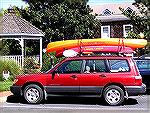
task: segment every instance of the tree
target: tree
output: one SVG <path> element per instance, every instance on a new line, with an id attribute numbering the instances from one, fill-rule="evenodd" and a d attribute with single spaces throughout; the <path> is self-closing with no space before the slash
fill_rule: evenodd
<path id="1" fill-rule="evenodd" d="M 150 1 L 148 0 L 135 0 L 135 3 L 132 4 L 135 5 L 139 10 L 141 14 L 138 14 L 134 11 L 130 12 L 132 11 L 127 11 L 122 8 L 120 8 L 120 9 L 124 15 L 131 19 L 131 22 L 134 26 L 134 30 L 135 28 L 134 34 L 139 34 L 140 32 L 144 33 L 145 37 L 147 40 L 150 41 Z M 149 42 L 148 43 L 148 44 L 146 48 L 144 49 L 142 49 L 140 50 L 142 54 L 144 54 L 150 52 L 150 42 Z"/>
<path id="2" fill-rule="evenodd" d="M 124 15 L 131 19 L 131 23 L 133 24 L 135 29 L 135 33 L 140 34 L 138 33 L 143 32 L 149 41 L 150 37 L 150 1 L 148 0 L 135 0 L 135 3 L 132 4 L 135 5 L 139 10 L 141 14 L 138 14 L 134 11 L 130 12 L 132 11 L 123 10 L 125 9 L 121 8 L 120 9 Z"/>
<path id="3" fill-rule="evenodd" d="M 47 42 L 61 40 L 71 39 L 86 38 L 92 38 L 98 36 L 100 27 L 100 21 L 95 19 L 95 16 L 91 14 L 92 11 L 88 5 L 86 5 L 86 4 L 88 0 L 33 0 L 24 0 L 28 2 L 29 6 L 29 7 L 25 9 L 21 9 L 20 12 L 24 19 L 31 22 L 34 25 L 40 29 L 44 32 L 45 32 L 45 39 L 42 41 Z M 47 44 L 48 43 L 44 44 L 47 45 Z"/>

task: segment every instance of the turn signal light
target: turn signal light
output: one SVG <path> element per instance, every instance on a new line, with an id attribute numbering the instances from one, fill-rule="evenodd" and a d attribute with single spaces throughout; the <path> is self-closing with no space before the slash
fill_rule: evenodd
<path id="1" fill-rule="evenodd" d="M 18 80 L 19 79 L 15 79 L 13 82 L 14 85 Z"/>

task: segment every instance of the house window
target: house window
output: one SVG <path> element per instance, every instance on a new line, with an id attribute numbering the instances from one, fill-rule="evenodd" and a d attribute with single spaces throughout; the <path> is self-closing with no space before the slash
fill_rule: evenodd
<path id="1" fill-rule="evenodd" d="M 107 9 L 105 9 L 102 14 L 103 16 L 107 16 L 111 15 L 111 11 Z"/>
<path id="2" fill-rule="evenodd" d="M 123 25 L 123 36 L 126 37 L 128 36 L 128 32 L 133 30 L 133 26 L 129 24 L 127 25 Z"/>
<path id="3" fill-rule="evenodd" d="M 101 38 L 110 38 L 110 26 L 101 26 Z"/>

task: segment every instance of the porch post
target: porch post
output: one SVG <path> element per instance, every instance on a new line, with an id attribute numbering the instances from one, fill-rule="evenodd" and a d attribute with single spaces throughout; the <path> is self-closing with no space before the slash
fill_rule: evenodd
<path id="1" fill-rule="evenodd" d="M 22 69 L 24 66 L 24 40 L 21 36 L 20 46 L 21 44 L 22 50 Z"/>
<path id="2" fill-rule="evenodd" d="M 40 68 L 42 68 L 42 37 L 40 37 Z"/>

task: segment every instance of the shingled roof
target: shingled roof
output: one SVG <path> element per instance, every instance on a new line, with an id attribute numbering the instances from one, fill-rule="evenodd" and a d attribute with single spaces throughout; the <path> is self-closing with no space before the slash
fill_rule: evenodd
<path id="1" fill-rule="evenodd" d="M 91 7 L 93 10 L 92 14 L 98 14 L 97 19 L 99 19 L 103 22 L 116 21 L 126 20 L 130 20 L 130 19 L 126 17 L 126 16 L 122 14 L 122 11 L 118 8 L 120 7 L 124 9 L 125 10 L 126 10 L 130 9 L 134 11 L 138 14 L 140 14 L 139 10 L 133 5 L 131 4 L 133 3 L 125 3 L 123 4 L 107 4 L 92 6 Z M 105 10 L 108 10 L 112 13 L 109 15 L 105 15 L 103 14 Z"/>
<path id="2" fill-rule="evenodd" d="M 4 14 L 4 15 L 0 17 L 0 36 L 12 35 L 29 36 L 44 36 L 44 33 L 40 30 L 34 26 L 32 24 L 21 17 L 16 15 L 15 13 L 8 13 Z"/>

